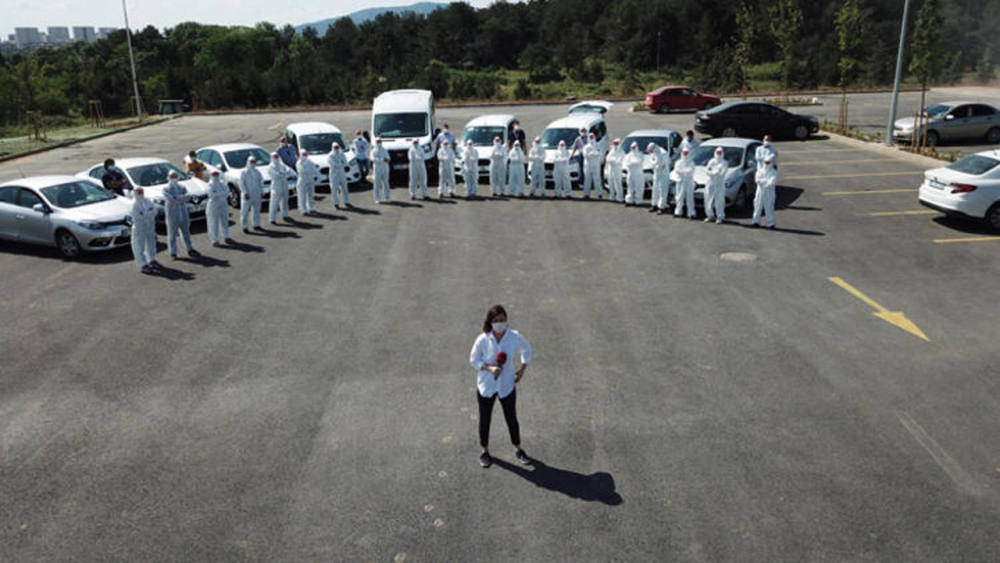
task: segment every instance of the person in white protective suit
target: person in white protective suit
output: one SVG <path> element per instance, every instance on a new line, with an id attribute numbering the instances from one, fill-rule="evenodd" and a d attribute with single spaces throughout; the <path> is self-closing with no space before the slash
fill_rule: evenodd
<path id="1" fill-rule="evenodd" d="M 476 197 L 479 174 L 478 164 L 479 156 L 478 150 L 475 147 L 472 140 L 467 141 L 465 150 L 462 157 L 462 165 L 463 179 L 465 184 L 467 197 Z"/>
<path id="2" fill-rule="evenodd" d="M 530 188 L 529 197 L 535 197 L 536 194 L 541 197 L 545 197 L 545 152 L 541 145 L 541 141 L 540 137 L 536 137 L 528 154 L 530 183 Z"/>
<path id="3" fill-rule="evenodd" d="M 508 156 L 509 168 L 509 176 L 508 181 L 509 195 L 514 197 L 523 198 L 525 189 L 525 154 L 518 141 L 514 141 Z"/>
<path id="4" fill-rule="evenodd" d="M 755 151 L 755 159 L 758 170 L 762 168 L 765 160 L 769 157 L 771 158 L 773 168 L 777 169 L 777 151 L 771 143 L 771 139 L 770 135 L 765 135 L 763 138 L 762 143 Z"/>
<path id="5" fill-rule="evenodd" d="M 335 142 L 332 145 L 332 149 L 328 157 L 330 187 L 332 200 L 336 209 L 340 209 L 341 199 L 346 207 L 352 207 L 348 188 L 346 175 L 349 164 L 346 157 L 339 144 Z"/>
<path id="6" fill-rule="evenodd" d="M 729 166 L 723 157 L 724 151 L 722 147 L 718 147 L 715 151 L 713 158 L 707 164 L 706 171 L 708 178 L 705 188 L 703 201 L 706 217 L 704 222 L 710 222 L 714 219 L 717 224 L 722 224 L 725 219 L 725 175 Z"/>
<path id="7" fill-rule="evenodd" d="M 678 178 L 677 185 L 677 191 L 675 195 L 675 206 L 674 213 L 675 217 L 680 217 L 684 215 L 685 208 L 690 219 L 696 219 L 695 199 L 694 194 L 696 184 L 694 178 L 696 167 L 691 155 L 691 151 L 687 149 L 683 149 L 681 153 L 681 158 L 674 168 Z"/>
<path id="8" fill-rule="evenodd" d="M 228 203 L 229 189 L 221 180 L 221 173 L 217 170 L 212 170 L 209 181 L 208 201 L 206 211 L 207 228 L 209 239 L 215 248 L 221 246 L 223 240 L 228 244 L 235 244 L 229 233 L 229 207 Z"/>
<path id="9" fill-rule="evenodd" d="M 164 204 L 164 211 L 166 222 L 168 250 L 172 258 L 176 260 L 178 251 L 177 244 L 178 235 L 180 235 L 189 256 L 196 257 L 201 256 L 193 247 L 190 234 L 190 218 L 189 213 L 190 197 L 186 188 L 178 182 L 180 177 L 177 172 L 171 172 L 168 176 L 168 186 L 163 190 Z"/>
<path id="10" fill-rule="evenodd" d="M 640 206 L 644 198 L 645 186 L 645 179 L 643 167 L 644 158 L 637 143 L 633 142 L 630 147 L 630 151 L 626 156 L 624 161 L 626 169 L 628 173 L 627 182 L 627 192 L 625 200 L 626 205 Z"/>
<path id="11" fill-rule="evenodd" d="M 491 195 L 495 197 L 503 195 L 506 178 L 507 152 L 500 138 L 495 136 L 493 147 L 490 154 L 489 179 Z"/>
<path id="12" fill-rule="evenodd" d="M 609 194 L 609 200 L 619 202 L 623 202 L 624 198 L 622 186 L 622 178 L 623 180 L 622 167 L 624 162 L 625 154 L 622 148 L 620 139 L 615 139 L 612 143 L 612 147 L 606 159 L 604 175 L 607 181 L 607 187 Z"/>
<path id="13" fill-rule="evenodd" d="M 263 230 L 260 224 L 260 214 L 264 189 L 263 176 L 257 168 L 257 159 L 251 156 L 240 175 L 240 188 L 242 195 L 240 212 L 242 229 L 244 233 L 249 233 L 251 215 L 254 230 Z"/>
<path id="14" fill-rule="evenodd" d="M 289 211 L 289 189 L 288 182 L 289 168 L 283 161 L 280 155 L 276 152 L 271 155 L 271 162 L 269 168 L 269 174 L 271 178 L 269 209 L 269 223 L 273 225 L 276 223 L 279 210 L 280 209 L 282 219 L 286 221 L 290 220 Z"/>
<path id="15" fill-rule="evenodd" d="M 669 153 L 660 146 L 650 142 L 647 148 L 647 152 L 652 155 L 652 160 L 653 172 L 651 206 L 650 211 L 662 215 L 665 211 L 667 204 L 669 193 L 669 184 L 670 162 Z"/>
<path id="16" fill-rule="evenodd" d="M 419 190 L 423 199 L 428 199 L 426 166 L 423 152 L 420 147 L 418 141 L 414 139 L 408 152 L 409 168 L 409 192 L 411 200 L 415 199 Z"/>
<path id="17" fill-rule="evenodd" d="M 571 189 L 572 191 L 570 172 L 569 168 L 570 154 L 567 149 L 565 141 L 560 141 L 556 152 L 553 159 L 554 197 L 571 198 Z"/>
<path id="18" fill-rule="evenodd" d="M 317 165 L 310 160 L 308 151 L 302 151 L 301 156 L 297 161 L 297 173 L 298 177 L 297 192 L 297 202 L 300 213 L 304 215 L 310 215 L 315 212 L 315 187 L 320 171 Z"/>
<path id="19" fill-rule="evenodd" d="M 377 138 L 374 145 L 370 151 L 370 159 L 373 169 L 374 197 L 377 204 L 383 201 L 387 202 L 391 201 L 391 193 L 389 181 L 390 177 L 390 156 L 388 151 L 384 148 L 381 138 Z"/>
<path id="20" fill-rule="evenodd" d="M 589 199 L 592 189 L 598 198 L 602 196 L 601 164 L 602 154 L 600 149 L 597 144 L 595 133 L 588 134 L 588 143 L 583 147 L 584 169 L 584 176 L 582 179 L 582 187 L 583 197 Z"/>
<path id="21" fill-rule="evenodd" d="M 752 221 L 752 227 L 759 227 L 761 215 L 765 216 L 765 226 L 770 229 L 776 229 L 775 212 L 777 171 L 772 160 L 768 157 L 757 170 L 755 175 L 756 191 Z"/>
<path id="22" fill-rule="evenodd" d="M 439 182 L 438 193 L 439 199 L 444 197 L 447 193 L 450 197 L 455 197 L 455 177 L 454 170 L 455 154 L 448 139 L 443 139 L 437 154 L 438 162 Z"/>
<path id="23" fill-rule="evenodd" d="M 133 192 L 133 200 L 129 217 L 131 224 L 131 245 L 134 258 L 142 273 L 149 274 L 154 273 L 154 268 L 160 268 L 161 264 L 156 259 L 157 248 L 156 243 L 156 223 L 157 211 L 154 205 L 144 194 L 144 188 L 138 186 Z"/>

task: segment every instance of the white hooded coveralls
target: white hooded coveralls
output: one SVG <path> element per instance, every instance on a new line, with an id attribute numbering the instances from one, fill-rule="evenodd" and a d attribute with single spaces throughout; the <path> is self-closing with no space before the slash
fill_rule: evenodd
<path id="1" fill-rule="evenodd" d="M 455 155 L 450 144 L 442 144 L 437 153 L 438 162 L 439 182 L 438 194 L 441 198 L 446 194 L 453 196 L 456 194 L 456 182 L 454 170 Z"/>
<path id="2" fill-rule="evenodd" d="M 509 195 L 519 197 L 524 195 L 525 185 L 525 155 L 519 144 L 515 144 L 508 154 L 509 170 L 509 176 L 508 180 L 509 188 Z"/>
<path id="3" fill-rule="evenodd" d="M 297 196 L 298 209 L 302 214 L 315 212 L 315 187 L 320 171 L 316 164 L 310 160 L 309 156 L 302 156 L 297 162 L 298 183 Z"/>
<path id="4" fill-rule="evenodd" d="M 536 140 L 530 150 L 528 155 L 529 165 L 530 187 L 529 195 L 533 196 L 537 194 L 544 197 L 545 193 L 545 152 L 542 148 L 540 142 Z"/>
<path id="5" fill-rule="evenodd" d="M 777 170 L 773 167 L 773 160 L 770 165 L 763 163 L 757 170 L 755 175 L 756 187 L 752 224 L 759 225 L 762 213 L 765 218 L 765 226 L 770 227 L 776 226 L 775 213 Z"/>
<path id="6" fill-rule="evenodd" d="M 386 201 L 387 202 L 391 200 L 391 193 L 389 181 L 390 171 L 389 167 L 390 157 L 388 150 L 381 144 L 376 142 L 370 152 L 370 159 L 373 167 L 374 197 L 376 202 Z"/>
<path id="7" fill-rule="evenodd" d="M 175 179 L 170 179 L 168 187 L 163 190 L 164 202 L 164 210 L 166 222 L 168 250 L 171 256 L 176 256 L 178 252 L 177 245 L 178 233 L 183 240 L 186 250 L 190 253 L 193 249 L 190 232 L 189 197 L 188 190 Z"/>
<path id="8" fill-rule="evenodd" d="M 555 154 L 553 162 L 554 197 L 570 198 L 572 196 L 571 191 L 571 179 L 569 167 L 570 154 L 566 147 L 565 143 L 561 141 Z"/>
<path id="9" fill-rule="evenodd" d="M 609 193 L 609 199 L 618 202 L 624 202 L 622 183 L 623 176 L 622 171 L 622 167 L 624 163 L 625 154 L 620 145 L 615 145 L 608 155 L 605 166 L 605 176 Z"/>
<path id="10" fill-rule="evenodd" d="M 584 197 L 589 197 L 592 189 L 599 198 L 602 194 L 601 185 L 601 152 L 595 141 L 592 139 L 583 147 L 584 169 L 584 177 L 582 181 L 582 191 Z"/>
<path id="11" fill-rule="evenodd" d="M 408 151 L 409 167 L 409 193 L 412 198 L 416 197 L 418 190 L 421 192 L 422 197 L 426 199 L 428 197 L 427 186 L 427 172 L 423 152 L 417 144 L 412 144 Z"/>
<path id="12" fill-rule="evenodd" d="M 716 219 L 718 223 L 725 219 L 725 176 L 728 169 L 728 165 L 721 154 L 717 152 L 707 164 L 706 171 L 708 178 L 705 188 L 703 203 L 707 220 Z"/>
<path id="13" fill-rule="evenodd" d="M 155 260 L 157 251 L 156 242 L 156 222 L 157 212 L 156 208 L 150 200 L 136 194 L 131 207 L 130 218 L 132 223 L 131 232 L 131 245 L 135 261 L 141 270 Z"/>
<path id="14" fill-rule="evenodd" d="M 346 177 L 347 169 L 349 164 L 343 150 L 337 147 L 333 149 L 328 157 L 331 197 L 335 206 L 339 206 L 342 198 L 344 205 L 350 205 L 350 197 Z"/>
<path id="15" fill-rule="evenodd" d="M 229 208 L 228 201 L 229 191 L 227 187 L 218 176 L 211 176 L 209 182 L 208 201 L 206 211 L 206 216 L 208 235 L 210 240 L 213 244 L 229 238 Z"/>
<path id="16" fill-rule="evenodd" d="M 505 182 L 507 153 L 505 148 L 501 141 L 495 139 L 493 147 L 490 154 L 490 166 L 489 170 L 490 190 L 492 196 L 503 195 Z"/>
<path id="17" fill-rule="evenodd" d="M 250 228 L 249 221 L 252 213 L 252 219 L 253 227 L 260 227 L 260 213 L 264 188 L 262 175 L 255 165 L 248 162 L 246 166 L 240 175 L 241 203 L 240 211 L 242 228 L 245 230 Z"/>
<path id="18" fill-rule="evenodd" d="M 468 143 L 462 157 L 462 165 L 463 179 L 465 184 L 467 196 L 477 196 L 477 189 L 479 173 L 478 165 L 479 155 L 478 151 L 473 144 Z"/>
<path id="19" fill-rule="evenodd" d="M 625 164 L 628 174 L 627 182 L 628 188 L 626 199 L 626 204 L 641 205 L 644 198 L 645 186 L 645 177 L 643 169 L 643 162 L 644 158 L 637 145 L 633 143 L 630 151 L 625 158 Z"/>
<path id="20" fill-rule="evenodd" d="M 651 202 L 652 207 L 662 211 L 666 208 L 669 194 L 670 157 L 668 152 L 658 145 L 650 143 L 652 149 L 653 173 L 652 195 Z"/>
<path id="21" fill-rule="evenodd" d="M 688 218 L 695 218 L 696 214 L 695 205 L 695 183 L 694 176 L 696 167 L 690 154 L 683 155 L 675 166 L 674 170 L 678 176 L 677 188 L 677 192 L 675 196 L 675 207 L 674 214 L 679 217 L 683 215 L 686 207 Z"/>
<path id="22" fill-rule="evenodd" d="M 271 185 L 270 189 L 271 195 L 269 205 L 269 222 L 275 223 L 280 208 L 282 218 L 289 219 L 289 195 L 288 176 L 289 168 L 279 157 L 272 159 L 269 168 L 269 174 L 271 178 Z"/>

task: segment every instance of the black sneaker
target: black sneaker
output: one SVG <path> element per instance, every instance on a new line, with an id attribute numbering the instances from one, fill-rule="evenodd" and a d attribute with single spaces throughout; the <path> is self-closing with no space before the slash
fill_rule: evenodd
<path id="1" fill-rule="evenodd" d="M 492 463 L 492 459 L 489 453 L 483 451 L 479 457 L 479 464 L 484 468 L 488 468 Z"/>
<path id="2" fill-rule="evenodd" d="M 515 459 L 523 465 L 531 464 L 531 460 L 524 451 L 523 449 L 518 449 L 515 454 Z"/>

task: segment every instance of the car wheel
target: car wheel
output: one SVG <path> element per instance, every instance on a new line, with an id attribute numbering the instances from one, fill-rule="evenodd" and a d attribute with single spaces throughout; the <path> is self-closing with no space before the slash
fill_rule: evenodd
<path id="1" fill-rule="evenodd" d="M 65 259 L 76 259 L 81 255 L 82 249 L 76 237 L 71 233 L 65 229 L 61 229 L 56 232 L 55 238 L 58 250 Z"/>
<path id="2" fill-rule="evenodd" d="M 993 232 L 1000 232 L 1000 202 L 993 205 L 986 213 L 985 218 L 987 225 Z"/>
<path id="3" fill-rule="evenodd" d="M 752 206 L 752 200 L 750 196 L 748 186 L 744 183 L 738 191 L 735 204 L 738 209 L 743 210 L 749 210 Z"/>
<path id="4" fill-rule="evenodd" d="M 241 205 L 241 198 L 239 189 L 233 185 L 229 185 L 229 195 L 228 200 L 230 207 L 238 209 Z"/>
<path id="5" fill-rule="evenodd" d="M 669 104 L 665 103 L 661 104 L 657 107 L 657 113 L 665 113 L 669 112 L 670 108 Z"/>
<path id="6" fill-rule="evenodd" d="M 938 132 L 932 130 L 927 132 L 926 136 L 926 140 L 927 146 L 936 147 L 939 141 L 939 136 Z"/>
<path id="7" fill-rule="evenodd" d="M 722 137 L 735 137 L 737 136 L 737 132 L 735 128 L 730 126 L 723 129 L 722 133 Z"/>
<path id="8" fill-rule="evenodd" d="M 804 125 L 799 125 L 795 127 L 794 134 L 796 140 L 803 141 L 807 139 L 809 135 L 809 128 Z"/>
<path id="9" fill-rule="evenodd" d="M 708 110 L 713 108 L 714 106 L 715 108 L 715 104 L 711 102 L 707 102 L 703 105 L 702 109 L 704 110 Z"/>
<path id="10" fill-rule="evenodd" d="M 994 127 L 989 130 L 986 135 L 986 139 L 989 144 L 1000 144 L 1000 127 Z"/>

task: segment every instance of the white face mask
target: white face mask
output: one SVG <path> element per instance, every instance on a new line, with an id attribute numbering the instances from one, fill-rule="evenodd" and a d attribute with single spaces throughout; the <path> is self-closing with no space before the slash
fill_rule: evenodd
<path id="1" fill-rule="evenodd" d="M 491 325 L 494 332 L 498 333 L 503 332 L 507 329 L 507 322 L 495 322 Z"/>
<path id="2" fill-rule="evenodd" d="M 763 142 L 763 146 L 765 147 L 769 147 L 770 146 L 770 142 L 768 140 L 764 140 Z"/>

